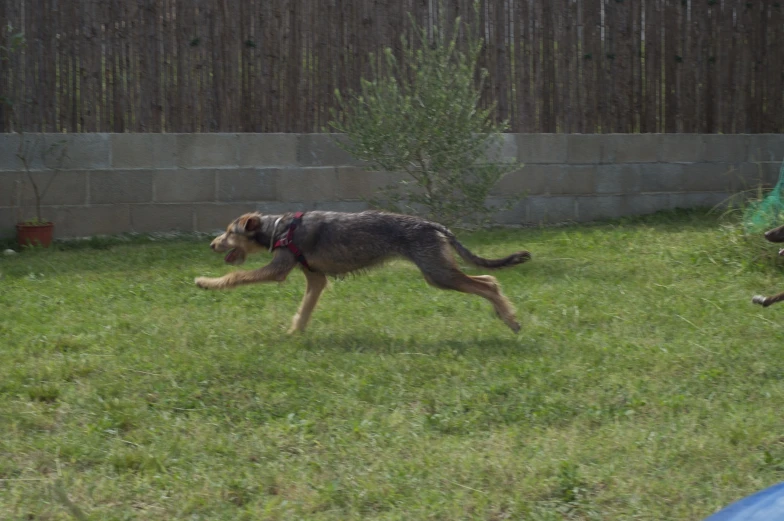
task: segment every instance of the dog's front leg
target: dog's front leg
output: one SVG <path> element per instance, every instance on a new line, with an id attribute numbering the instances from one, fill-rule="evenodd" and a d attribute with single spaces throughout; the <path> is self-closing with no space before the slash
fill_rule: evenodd
<path id="1" fill-rule="evenodd" d="M 776 295 L 767 297 L 759 295 L 755 295 L 752 300 L 753 303 L 759 304 L 765 307 L 767 307 L 771 305 L 784 300 L 784 292 L 783 292 Z"/>
<path id="2" fill-rule="evenodd" d="M 301 304 L 296 314 L 293 318 L 291 327 L 287 333 L 304 332 L 310 319 L 312 313 L 318 301 L 321 294 L 327 285 L 327 280 L 326 276 L 320 273 L 312 272 L 303 268 L 307 283 L 305 294 Z"/>
<path id="3" fill-rule="evenodd" d="M 296 262 L 292 255 L 276 255 L 271 263 L 261 268 L 254 270 L 232 272 L 219 278 L 197 277 L 194 281 L 199 288 L 216 290 L 229 289 L 240 285 L 265 282 L 280 282 L 284 281 Z"/>

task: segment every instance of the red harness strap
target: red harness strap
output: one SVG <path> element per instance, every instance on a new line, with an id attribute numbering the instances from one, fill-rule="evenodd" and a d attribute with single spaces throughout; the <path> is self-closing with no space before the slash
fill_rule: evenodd
<path id="1" fill-rule="evenodd" d="M 285 237 L 276 241 L 273 246 L 273 250 L 282 247 L 287 247 L 295 256 L 298 262 L 300 262 L 304 267 L 310 271 L 312 271 L 309 266 L 304 256 L 299 248 L 293 244 L 292 240 L 296 227 L 301 223 L 304 212 L 296 212 Z"/>

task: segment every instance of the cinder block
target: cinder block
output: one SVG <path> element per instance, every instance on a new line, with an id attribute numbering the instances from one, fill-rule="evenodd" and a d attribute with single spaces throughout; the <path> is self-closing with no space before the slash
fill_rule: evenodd
<path id="1" fill-rule="evenodd" d="M 89 204 L 140 203 L 152 202 L 153 188 L 153 170 L 112 170 L 110 171 L 94 171 L 89 173 Z"/>
<path id="2" fill-rule="evenodd" d="M 640 167 L 638 164 L 598 165 L 596 172 L 595 194 L 619 194 L 636 193 L 641 190 L 641 180 Z"/>
<path id="3" fill-rule="evenodd" d="M 75 169 L 83 170 L 109 168 L 110 164 L 110 147 L 108 134 L 93 133 L 77 134 L 43 133 L 26 133 L 23 138 L 25 143 L 20 150 L 20 136 L 16 134 L 0 134 L 0 170 L 24 170 L 24 163 L 20 157 L 26 158 L 28 166 L 31 170 L 56 169 L 61 170 Z"/>
<path id="4" fill-rule="evenodd" d="M 736 192 L 752 190 L 761 186 L 761 170 L 753 163 L 742 163 L 735 165 L 731 165 L 727 173 L 728 183 L 728 191 Z"/>
<path id="5" fill-rule="evenodd" d="M 82 170 L 105 169 L 110 167 L 110 158 L 111 150 L 109 134 L 97 133 L 57 134 L 45 134 L 44 163 L 47 168 L 56 169 L 75 169 Z"/>
<path id="6" fill-rule="evenodd" d="M 318 202 L 314 204 L 313 209 L 316 210 L 340 212 L 348 212 L 350 213 L 361 212 L 369 208 L 368 204 L 362 201 L 329 201 L 325 202 Z"/>
<path id="7" fill-rule="evenodd" d="M 145 233 L 154 232 L 179 231 L 193 231 L 194 225 L 194 211 L 192 206 L 187 204 L 142 204 L 140 205 L 130 205 L 130 213 L 131 229 L 135 232 Z"/>
<path id="8" fill-rule="evenodd" d="M 253 201 L 275 201 L 278 194 L 278 184 L 283 172 L 288 171 L 274 168 L 266 169 L 243 169 L 221 170 L 217 171 L 218 185 L 217 199 L 222 202 Z"/>
<path id="9" fill-rule="evenodd" d="M 576 220 L 580 222 L 587 222 L 606 219 L 616 219 L 623 216 L 622 207 L 622 196 L 618 195 L 606 195 L 604 196 L 585 196 L 577 198 L 577 203 Z"/>
<path id="10" fill-rule="evenodd" d="M 678 192 L 684 190 L 684 183 L 686 179 L 684 172 L 684 165 L 676 163 L 660 163 L 656 164 L 643 164 L 639 165 L 640 181 L 640 192 Z"/>
<path id="11" fill-rule="evenodd" d="M 325 167 L 321 168 L 288 169 L 279 171 L 278 186 L 278 200 L 282 202 L 322 202 L 335 200 L 337 193 L 337 176 L 335 168 Z"/>
<path id="12" fill-rule="evenodd" d="M 217 233 L 224 231 L 235 219 L 243 214 L 256 211 L 256 205 L 253 203 L 202 203 L 200 204 L 191 205 L 195 212 L 196 216 L 196 231 L 202 232 Z"/>
<path id="13" fill-rule="evenodd" d="M 563 167 L 555 170 L 555 174 L 549 178 L 549 188 L 548 193 L 555 195 L 573 195 L 594 194 L 595 190 L 596 176 L 596 166 L 584 166 L 566 165 Z"/>
<path id="14" fill-rule="evenodd" d="M 682 165 L 683 179 L 679 190 L 672 190 L 679 192 L 707 192 L 728 191 L 731 189 L 734 166 L 730 164 L 716 163 L 695 163 Z"/>
<path id="15" fill-rule="evenodd" d="M 518 142 L 516 136 L 511 133 L 503 133 L 501 137 L 500 152 L 499 156 L 495 159 L 499 162 L 510 163 L 514 163 L 517 161 L 518 151 L 517 146 Z"/>
<path id="16" fill-rule="evenodd" d="M 534 196 L 525 199 L 527 210 L 526 221 L 534 223 L 557 223 L 561 222 L 572 221 L 576 219 L 577 201 L 575 197 L 556 196 L 552 197 L 548 196 Z"/>
<path id="17" fill-rule="evenodd" d="M 16 233 L 15 226 L 18 221 L 18 215 L 15 208 L 0 208 L 0 239 L 9 238 L 14 237 Z"/>
<path id="18" fill-rule="evenodd" d="M 41 170 L 47 168 L 44 162 L 47 152 L 47 138 L 48 134 L 36 133 L 26 133 L 22 135 L 21 134 L 0 134 L 0 171 L 24 171 L 25 167 L 25 159 L 30 170 Z"/>
<path id="19" fill-rule="evenodd" d="M 704 157 L 704 162 L 745 162 L 749 154 L 749 136 L 741 134 L 705 134 L 703 138 L 705 144 Z"/>
<path id="20" fill-rule="evenodd" d="M 297 159 L 300 166 L 363 166 L 363 162 L 356 159 L 336 144 L 334 140 L 346 140 L 345 135 L 325 134 L 302 134 L 298 135 L 297 151 Z"/>
<path id="21" fill-rule="evenodd" d="M 517 138 L 517 160 L 528 165 L 539 163 L 567 163 L 568 134 L 514 134 Z"/>
<path id="22" fill-rule="evenodd" d="M 269 215 L 277 215 L 289 212 L 308 211 L 315 209 L 315 203 L 289 202 L 273 202 L 261 202 L 256 205 L 256 211 Z"/>
<path id="23" fill-rule="evenodd" d="M 566 166 L 562 165 L 552 165 L 530 164 L 517 171 L 511 172 L 504 177 L 495 185 L 491 191 L 491 195 L 504 197 L 524 195 L 542 195 L 548 193 L 550 179 L 558 174 Z"/>
<path id="24" fill-rule="evenodd" d="M 660 143 L 658 161 L 668 163 L 679 162 L 701 162 L 705 160 L 705 142 L 702 134 L 664 134 L 660 136 Z"/>
<path id="25" fill-rule="evenodd" d="M 203 202 L 214 201 L 216 196 L 216 171 L 209 169 L 175 169 L 171 170 L 157 170 L 153 172 L 154 198 L 155 202 Z"/>
<path id="26" fill-rule="evenodd" d="M 87 181 L 88 175 L 86 171 L 68 170 L 57 171 L 46 170 L 31 172 L 40 192 L 43 205 L 83 205 L 87 203 Z M 22 184 L 22 205 L 35 207 L 35 197 L 33 187 L 25 175 Z"/>
<path id="27" fill-rule="evenodd" d="M 662 193 L 658 194 L 633 194 L 621 196 L 621 211 L 622 215 L 627 216 L 641 215 L 653 213 L 663 210 L 668 210 L 672 208 L 672 201 L 671 194 L 667 193 Z"/>
<path id="28" fill-rule="evenodd" d="M 691 193 L 671 194 L 670 207 L 674 209 L 719 209 L 727 207 L 733 198 L 733 194 L 726 192 L 704 192 L 700 193 Z"/>
<path id="29" fill-rule="evenodd" d="M 487 161 L 498 163 L 513 163 L 517 161 L 517 140 L 514 134 L 505 133 L 500 135 L 497 139 L 491 137 L 488 141 L 485 156 Z"/>
<path id="30" fill-rule="evenodd" d="M 567 137 L 567 162 L 579 164 L 597 164 L 602 162 L 605 136 L 597 134 L 569 134 Z"/>
<path id="31" fill-rule="evenodd" d="M 769 184 L 774 185 L 778 182 L 780 176 L 784 175 L 784 165 L 780 162 L 768 162 L 766 163 L 761 163 L 761 167 L 764 173 L 764 177 L 768 182 Z"/>
<path id="32" fill-rule="evenodd" d="M 737 166 L 737 172 L 730 189 L 735 192 L 746 190 L 764 189 L 773 187 L 778 181 L 781 174 L 781 163 L 775 162 L 757 162 L 753 163 L 743 163 Z"/>
<path id="33" fill-rule="evenodd" d="M 359 167 L 339 167 L 336 169 L 337 181 L 336 198 L 340 200 L 351 200 L 372 198 L 378 194 L 380 190 L 390 186 L 396 186 L 405 175 L 380 171 L 369 171 Z"/>
<path id="34" fill-rule="evenodd" d="M 23 174 L 16 172 L 0 172 L 0 206 L 17 206 L 20 200 L 20 196 L 23 184 Z"/>
<path id="35" fill-rule="evenodd" d="M 0 171 L 17 171 L 21 169 L 21 165 L 16 155 L 18 148 L 17 136 L 14 134 L 0 133 Z"/>
<path id="36" fill-rule="evenodd" d="M 42 153 L 46 146 L 45 146 L 43 134 L 24 134 L 24 136 L 17 134 L 0 134 L 0 171 L 20 171 L 25 168 L 19 156 L 23 155 L 29 158 L 29 168 L 39 170 L 45 166 L 44 165 Z M 24 138 L 24 144 L 20 150 L 21 143 Z"/>
<path id="37" fill-rule="evenodd" d="M 613 134 L 603 136 L 604 146 L 602 162 L 607 163 L 648 163 L 657 161 L 660 145 L 660 134 Z"/>
<path id="38" fill-rule="evenodd" d="M 47 207 L 47 211 L 52 215 L 52 219 L 55 223 L 55 237 L 78 237 L 131 232 L 130 213 L 128 205 L 122 204 L 109 204 L 111 205 L 71 206 Z"/>
<path id="39" fill-rule="evenodd" d="M 756 134 L 747 136 L 749 153 L 748 160 L 753 162 L 758 161 L 768 162 L 768 161 L 781 163 L 784 159 L 784 134 Z"/>
<path id="40" fill-rule="evenodd" d="M 489 207 L 494 207 L 498 209 L 492 216 L 492 222 L 503 225 L 520 225 L 528 222 L 527 213 L 527 205 L 526 198 L 517 201 L 508 208 L 504 208 L 508 200 L 500 198 L 501 199 L 490 199 L 487 203 Z"/>
<path id="41" fill-rule="evenodd" d="M 239 167 L 253 167 L 262 168 L 278 166 L 297 166 L 297 135 L 280 133 L 245 133 L 237 135 L 238 145 L 238 153 Z"/>
<path id="42" fill-rule="evenodd" d="M 16 208 L 17 221 L 22 222 L 37 219 L 37 213 L 34 206 L 25 206 Z M 49 221 L 53 220 L 53 207 L 41 205 L 41 219 L 45 221 L 49 220 Z"/>
<path id="43" fill-rule="evenodd" d="M 176 150 L 177 166 L 185 168 L 225 168 L 238 166 L 238 141 L 237 134 L 217 133 L 207 133 L 203 134 L 194 133 L 190 134 L 176 134 L 176 140 L 177 146 Z"/>
<path id="44" fill-rule="evenodd" d="M 125 134 L 110 134 L 111 150 L 111 164 L 113 168 L 129 169 L 142 168 L 171 169 L 177 167 L 177 136 L 173 134 L 147 133 L 129 133 Z"/>

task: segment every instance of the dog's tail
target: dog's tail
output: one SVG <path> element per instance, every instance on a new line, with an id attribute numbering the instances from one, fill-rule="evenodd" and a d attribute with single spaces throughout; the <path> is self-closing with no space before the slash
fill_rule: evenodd
<path id="1" fill-rule="evenodd" d="M 441 233 L 445 235 L 450 244 L 460 256 L 464 260 L 476 266 L 485 268 L 494 269 L 509 267 L 521 264 L 531 259 L 531 253 L 527 251 L 519 251 L 505 257 L 498 259 L 487 259 L 476 255 L 458 241 L 454 234 L 444 226 L 438 225 L 436 227 Z"/>

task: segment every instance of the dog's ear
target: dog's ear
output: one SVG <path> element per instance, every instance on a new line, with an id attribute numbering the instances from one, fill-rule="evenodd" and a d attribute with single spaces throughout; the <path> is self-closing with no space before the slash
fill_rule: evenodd
<path id="1" fill-rule="evenodd" d="M 239 218 L 235 224 L 235 228 L 237 232 L 242 233 L 255 232 L 261 228 L 261 218 L 257 215 L 246 215 Z"/>
<path id="2" fill-rule="evenodd" d="M 246 221 L 244 227 L 246 231 L 257 231 L 261 226 L 261 221 L 260 217 L 253 215 L 255 216 L 249 216 Z"/>

